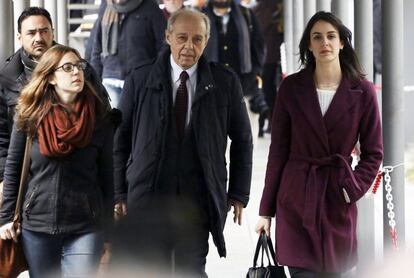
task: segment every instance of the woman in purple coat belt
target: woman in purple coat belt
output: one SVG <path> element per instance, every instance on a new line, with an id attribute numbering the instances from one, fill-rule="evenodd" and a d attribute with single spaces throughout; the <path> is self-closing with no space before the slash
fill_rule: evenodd
<path id="1" fill-rule="evenodd" d="M 325 12 L 318 12 L 310 20 L 306 27 L 299 46 L 301 63 L 304 69 L 287 77 L 281 84 L 273 115 L 272 128 L 272 138 L 269 152 L 264 191 L 262 196 L 259 213 L 261 217 L 256 228 L 257 232 L 264 231 L 270 236 L 271 217 L 276 217 L 277 262 L 288 267 L 292 277 L 340 277 L 341 273 L 353 267 L 357 261 L 357 244 L 356 233 L 357 211 L 356 203 L 369 189 L 375 177 L 383 157 L 383 150 L 380 117 L 375 89 L 371 83 L 365 79 L 355 53 L 351 45 L 351 33 L 335 15 Z M 354 170 L 351 167 L 351 153 L 358 140 L 361 148 L 360 160 Z"/>

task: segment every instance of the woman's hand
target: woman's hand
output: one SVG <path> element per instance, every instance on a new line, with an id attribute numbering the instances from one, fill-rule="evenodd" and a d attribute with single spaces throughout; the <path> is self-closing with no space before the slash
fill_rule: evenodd
<path id="1" fill-rule="evenodd" d="M 269 238 L 270 236 L 271 218 L 272 217 L 265 216 L 261 216 L 257 224 L 256 225 L 256 229 L 255 229 L 258 234 L 259 234 L 263 231 L 265 231 L 266 234 Z"/>
<path id="2" fill-rule="evenodd" d="M 125 201 L 121 201 L 117 203 L 116 203 L 114 207 L 114 217 L 115 221 L 117 221 L 123 217 L 127 215 L 127 206 Z"/>
<path id="3" fill-rule="evenodd" d="M 10 222 L 6 224 L 0 227 L 0 238 L 4 240 L 11 239 L 13 239 L 16 243 L 18 240 L 18 236 L 21 232 L 20 225 L 19 223 L 16 230 L 13 222 Z"/>

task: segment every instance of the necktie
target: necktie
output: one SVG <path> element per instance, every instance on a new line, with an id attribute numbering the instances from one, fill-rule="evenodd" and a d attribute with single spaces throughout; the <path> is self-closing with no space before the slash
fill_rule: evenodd
<path id="1" fill-rule="evenodd" d="M 180 84 L 177 90 L 174 109 L 176 121 L 176 126 L 178 138 L 181 143 L 183 136 L 184 138 L 184 132 L 186 124 L 186 119 L 188 107 L 188 93 L 186 83 L 189 77 L 186 71 L 183 71 L 180 75 Z"/>

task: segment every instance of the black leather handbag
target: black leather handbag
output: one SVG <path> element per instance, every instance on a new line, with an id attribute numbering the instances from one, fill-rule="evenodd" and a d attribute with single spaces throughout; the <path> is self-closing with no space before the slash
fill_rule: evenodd
<path id="1" fill-rule="evenodd" d="M 263 231 L 258 240 L 254 256 L 253 263 L 253 267 L 250 267 L 246 276 L 246 278 L 287 278 L 283 267 L 278 265 L 275 261 L 275 254 L 272 243 L 270 237 L 267 237 Z M 264 257 L 265 253 L 268 261 L 268 265 L 264 267 Z M 261 262 L 260 267 L 257 263 L 259 253 L 261 253 Z"/>

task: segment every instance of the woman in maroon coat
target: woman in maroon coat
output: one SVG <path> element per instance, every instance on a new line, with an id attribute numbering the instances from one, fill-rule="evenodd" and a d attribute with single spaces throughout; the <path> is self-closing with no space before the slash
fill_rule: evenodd
<path id="1" fill-rule="evenodd" d="M 371 83 L 365 79 L 355 53 L 351 45 L 351 33 L 334 14 L 319 11 L 309 20 L 299 45 L 301 62 L 304 69 L 287 77 L 282 83 L 278 95 L 272 121 L 272 138 L 269 153 L 265 184 L 260 206 L 260 219 L 256 228 L 258 232 L 263 231 L 270 235 L 271 218 L 276 216 L 276 225 L 277 259 L 280 264 L 288 266 L 292 277 L 340 277 L 341 273 L 353 267 L 357 260 L 357 241 L 356 236 L 357 208 L 356 203 L 369 189 L 375 177 L 383 157 L 383 150 L 380 117 L 375 89 Z M 351 153 L 358 140 L 361 148 L 360 160 L 354 170 L 351 167 Z"/>

